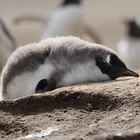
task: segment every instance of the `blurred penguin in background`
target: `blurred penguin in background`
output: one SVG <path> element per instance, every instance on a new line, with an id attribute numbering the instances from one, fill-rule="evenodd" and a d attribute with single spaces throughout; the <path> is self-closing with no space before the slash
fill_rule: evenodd
<path id="1" fill-rule="evenodd" d="M 26 15 L 15 18 L 15 23 L 19 23 L 22 21 L 40 21 L 44 23 L 45 27 L 45 28 L 41 37 L 41 40 L 44 39 L 51 37 L 60 36 L 66 36 L 71 35 L 83 38 L 87 36 L 95 42 L 101 44 L 102 42 L 100 38 L 96 32 L 88 25 L 87 24 L 84 17 L 83 11 L 81 7 L 82 3 L 82 0 L 63 0 L 60 6 L 54 11 L 50 17 L 46 17 L 37 15 Z"/>
<path id="2" fill-rule="evenodd" d="M 126 21 L 127 31 L 127 33 L 125 37 L 119 42 L 118 47 L 118 51 L 123 60 L 126 62 L 127 66 L 131 68 L 137 70 L 135 69 L 140 69 L 140 16 L 138 16 L 128 21 Z"/>
<path id="3" fill-rule="evenodd" d="M 0 73 L 3 67 L 7 61 L 12 52 L 16 49 L 16 45 L 15 41 L 13 37 L 10 33 L 6 26 L 2 20 L 1 18 L 0 21 Z"/>

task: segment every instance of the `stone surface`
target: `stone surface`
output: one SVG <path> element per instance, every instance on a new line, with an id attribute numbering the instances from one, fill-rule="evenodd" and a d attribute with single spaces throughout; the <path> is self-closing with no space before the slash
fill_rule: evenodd
<path id="1" fill-rule="evenodd" d="M 56 140 L 54 139 L 61 140 L 65 139 L 72 140 L 126 140 L 133 139 L 135 140 L 140 139 L 140 78 L 128 78 L 126 79 L 122 79 L 115 81 L 99 83 L 90 83 L 57 89 L 53 91 L 41 94 L 37 94 L 29 97 L 22 98 L 17 100 L 5 101 L 0 102 L 0 140 L 9 139 L 25 139 L 25 136 L 42 130 L 46 130 L 51 127 L 59 129 L 46 136 L 42 139 Z M 41 139 L 39 138 L 28 138 L 31 139 Z"/>

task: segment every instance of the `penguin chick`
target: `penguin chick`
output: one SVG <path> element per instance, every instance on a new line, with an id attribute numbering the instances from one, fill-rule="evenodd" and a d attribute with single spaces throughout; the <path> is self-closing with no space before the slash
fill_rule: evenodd
<path id="1" fill-rule="evenodd" d="M 16 45 L 15 41 L 13 37 L 10 33 L 2 20 L 1 18 L 0 21 L 0 72 L 7 61 L 12 52 L 15 50 L 16 46 Z"/>
<path id="2" fill-rule="evenodd" d="M 140 52 L 140 16 L 138 16 L 134 18 L 133 19 L 126 22 L 127 26 L 127 33 L 125 37 L 119 42 L 118 47 L 118 52 L 126 64 L 131 68 L 136 69 L 140 69 L 140 64 L 139 62 L 140 58 L 140 54 L 139 56 Z"/>
<path id="3" fill-rule="evenodd" d="M 9 99 L 21 97 L 34 94 L 36 92 L 41 92 L 53 90 L 60 87 L 78 84 L 85 82 L 97 82 L 102 81 L 113 80 L 119 77 L 126 76 L 131 76 L 138 77 L 139 75 L 131 70 L 127 69 L 126 65 L 122 62 L 114 51 L 102 45 L 89 43 L 78 38 L 69 36 L 70 37 L 61 37 L 51 38 L 44 40 L 39 43 L 30 44 L 26 46 L 18 48 L 10 57 L 2 72 L 1 81 L 1 92 L 4 99 Z"/>

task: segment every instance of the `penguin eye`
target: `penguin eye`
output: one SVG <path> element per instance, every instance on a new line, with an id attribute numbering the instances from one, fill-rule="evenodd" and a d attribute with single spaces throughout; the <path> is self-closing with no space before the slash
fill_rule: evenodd
<path id="1" fill-rule="evenodd" d="M 37 93 L 41 93 L 46 91 L 47 89 L 48 83 L 47 79 L 43 79 L 39 81 L 36 87 L 35 92 Z"/>

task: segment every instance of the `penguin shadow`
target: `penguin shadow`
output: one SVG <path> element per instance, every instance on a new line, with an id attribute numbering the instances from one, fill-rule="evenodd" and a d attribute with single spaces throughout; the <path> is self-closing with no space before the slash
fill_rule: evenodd
<path id="1" fill-rule="evenodd" d="M 14 115 L 32 115 L 47 112 L 51 112 L 55 109 L 60 110 L 72 109 L 79 110 L 83 110 L 89 112 L 91 112 L 95 110 L 102 111 L 110 111 L 123 105 L 123 99 L 115 96 L 115 95 L 100 93 L 95 93 L 91 92 L 89 93 L 81 91 L 76 91 L 70 90 L 70 91 L 58 89 L 57 90 L 42 94 L 33 95 L 28 97 L 22 98 L 16 100 L 2 101 L 0 103 L 0 110 L 5 111 L 3 112 L 8 112 Z"/>

